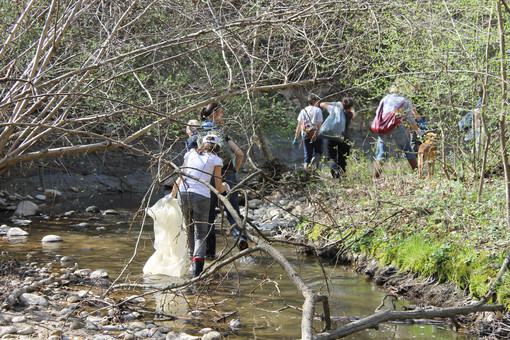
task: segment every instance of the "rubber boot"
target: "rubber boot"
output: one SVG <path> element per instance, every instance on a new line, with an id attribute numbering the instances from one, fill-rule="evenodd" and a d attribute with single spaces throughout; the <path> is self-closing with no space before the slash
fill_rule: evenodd
<path id="1" fill-rule="evenodd" d="M 382 163 L 381 161 L 377 161 L 375 162 L 374 171 L 374 178 L 376 179 L 380 178 L 382 171 Z"/>
<path id="2" fill-rule="evenodd" d="M 194 273 L 194 277 L 198 277 L 202 272 L 204 267 L 204 259 L 202 258 L 198 258 L 194 257 L 193 260 Z"/>
<path id="3" fill-rule="evenodd" d="M 418 168 L 417 159 L 418 158 L 414 158 L 412 159 L 408 159 L 408 161 L 410 165 L 412 170 L 414 170 Z"/>

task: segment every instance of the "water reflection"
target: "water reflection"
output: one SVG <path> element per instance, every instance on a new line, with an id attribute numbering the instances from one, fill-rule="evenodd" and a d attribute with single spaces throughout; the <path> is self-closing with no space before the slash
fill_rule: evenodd
<path id="1" fill-rule="evenodd" d="M 14 245 L 19 244 L 27 243 L 29 239 L 28 240 L 28 236 L 15 236 L 13 237 L 6 237 L 5 240 L 6 238 L 8 242 Z"/>

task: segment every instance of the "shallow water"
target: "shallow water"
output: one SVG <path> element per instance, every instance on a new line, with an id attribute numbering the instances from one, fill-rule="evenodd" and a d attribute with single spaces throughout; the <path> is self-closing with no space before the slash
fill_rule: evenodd
<path id="1" fill-rule="evenodd" d="M 155 306 L 158 312 L 178 317 L 178 320 L 168 321 L 159 314 L 157 323 L 196 335 L 201 328 L 210 327 L 217 329 L 232 339 L 300 339 L 301 307 L 303 300 L 280 268 L 267 255 L 256 253 L 224 268 L 216 274 L 199 296 L 187 294 L 183 296 L 166 293 L 161 293 L 146 297 L 150 305 Z M 57 255 L 74 257 L 80 268 L 106 269 L 112 281 L 122 272 L 125 265 L 131 262 L 118 282 L 135 281 L 163 285 L 178 281 L 175 277 L 161 277 L 143 278 L 142 269 L 146 261 L 154 251 L 153 245 L 152 220 L 148 217 L 142 231 L 139 215 L 134 219 L 136 208 L 119 209 L 119 215 L 89 215 L 62 217 L 55 220 L 34 220 L 28 227 L 21 227 L 30 233 L 29 237 L 15 238 L 0 238 L 0 249 L 21 257 L 28 255 L 32 262 L 53 263 L 55 267 L 60 266 Z M 322 269 L 316 258 L 297 253 L 295 248 L 290 246 L 278 246 L 279 250 L 289 259 L 299 273 L 312 288 L 330 296 L 331 315 L 345 323 L 355 317 L 371 315 L 381 302 L 384 293 L 363 276 L 357 275 L 345 268 L 324 264 Z M 446 329 L 443 325 L 403 324 L 382 324 L 378 331 L 370 330 L 353 335 L 348 339 L 469 339 Z M 41 244 L 42 237 L 50 234 L 60 235 L 64 241 L 59 243 Z M 218 251 L 233 242 L 230 237 L 218 236 Z M 80 221 L 91 225 L 84 231 L 72 231 Z M 239 320 L 239 328 L 233 328 L 229 325 Z M 322 305 L 316 307 L 316 313 L 322 313 Z M 323 326 L 318 320 L 314 326 L 319 329 Z M 409 303 L 400 300 L 399 305 Z M 98 232 L 97 227 L 106 229 Z"/>

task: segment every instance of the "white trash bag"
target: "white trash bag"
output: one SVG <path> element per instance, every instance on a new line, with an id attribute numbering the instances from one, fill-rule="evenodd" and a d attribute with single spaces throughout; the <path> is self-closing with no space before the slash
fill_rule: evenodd
<path id="1" fill-rule="evenodd" d="M 178 203 L 177 199 L 170 199 L 162 198 L 147 210 L 148 215 L 153 218 L 155 239 L 154 247 L 156 251 L 148 260 L 144 266 L 143 271 L 144 275 L 155 275 L 159 274 L 177 277 L 185 274 L 189 267 L 190 263 L 187 242 L 187 232 L 183 227 L 184 223 L 182 213 Z"/>

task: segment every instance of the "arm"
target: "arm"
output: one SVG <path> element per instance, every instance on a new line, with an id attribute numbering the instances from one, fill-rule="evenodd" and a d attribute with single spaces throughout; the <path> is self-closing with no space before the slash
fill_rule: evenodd
<path id="1" fill-rule="evenodd" d="M 176 182 L 174 182 L 173 188 L 171 194 L 171 198 L 175 198 L 177 193 L 179 189 L 179 187 L 182 181 L 182 177 L 179 177 Z"/>
<path id="2" fill-rule="evenodd" d="M 320 108 L 327 111 L 328 110 L 328 106 L 335 104 L 332 102 L 323 102 L 321 103 L 320 104 Z M 343 106 L 341 102 L 339 104 L 342 109 L 343 107 Z"/>
<path id="3" fill-rule="evenodd" d="M 301 129 L 302 123 L 300 120 L 297 125 L 295 133 L 295 137 L 293 138 L 297 139 L 299 138 L 301 134 Z"/>
<path id="4" fill-rule="evenodd" d="M 244 154 L 242 150 L 231 140 L 229 140 L 228 143 L 232 152 L 235 156 L 235 162 L 234 166 L 237 173 L 238 172 L 242 164 L 243 158 L 244 158 Z"/>
<path id="5" fill-rule="evenodd" d="M 218 165 L 214 167 L 214 172 L 213 172 L 215 187 L 220 193 L 221 194 L 225 192 L 228 189 L 227 184 L 228 183 L 222 182 L 221 170 L 222 168 L 223 167 Z"/>
<path id="6" fill-rule="evenodd" d="M 418 115 L 417 111 L 409 98 L 406 98 L 404 104 L 403 108 L 405 113 L 406 113 L 406 118 L 409 123 L 410 128 L 415 131 L 419 130 L 419 128 L 417 124 L 416 123 L 414 116 Z"/>

